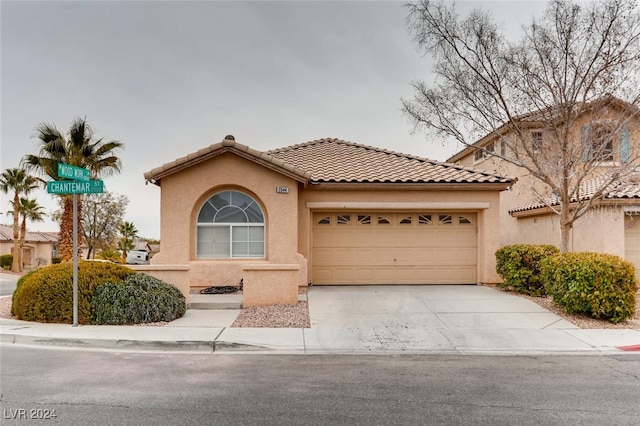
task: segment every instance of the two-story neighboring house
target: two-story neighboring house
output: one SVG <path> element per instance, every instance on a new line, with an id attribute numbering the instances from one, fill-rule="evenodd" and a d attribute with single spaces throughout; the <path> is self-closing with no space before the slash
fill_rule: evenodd
<path id="1" fill-rule="evenodd" d="M 553 122 L 543 110 L 521 116 L 517 130 L 523 132 L 518 139 L 513 135 L 514 129 L 507 126 L 486 136 L 449 158 L 448 162 L 516 177 L 518 181 L 510 190 L 501 192 L 500 235 L 501 245 L 525 243 L 560 245 L 560 216 L 552 209 L 558 209 L 559 203 L 558 195 L 550 185 L 533 176 L 527 168 L 508 162 L 505 158 L 518 158 L 531 164 L 531 169 L 562 167 L 569 171 L 556 170 L 558 176 L 572 178 L 577 191 L 571 197 L 571 208 L 586 207 L 585 201 L 593 201 L 586 213 L 574 223 L 569 240 L 569 250 L 602 252 L 614 254 L 632 261 L 640 272 L 640 171 L 638 159 L 640 155 L 640 114 L 637 108 L 616 98 L 609 97 L 593 104 L 593 109 L 584 109 L 573 119 L 573 125 L 557 131 L 566 131 L 571 143 L 561 149 L 570 150 L 575 162 L 568 167 L 559 158 L 557 139 L 551 133 L 557 130 L 549 122 L 561 128 L 566 125 L 561 121 Z M 609 177 L 622 172 L 619 178 Z M 529 143 L 523 147 L 523 140 Z"/>

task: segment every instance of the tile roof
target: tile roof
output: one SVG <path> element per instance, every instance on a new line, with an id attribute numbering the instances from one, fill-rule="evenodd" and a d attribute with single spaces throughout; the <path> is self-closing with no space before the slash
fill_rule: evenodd
<path id="1" fill-rule="evenodd" d="M 232 152 L 250 160 L 288 175 L 304 183 L 445 183 L 449 184 L 468 183 L 497 184 L 506 185 L 514 183 L 517 179 L 497 175 L 487 172 L 363 145 L 332 138 L 320 139 L 305 143 L 262 152 L 236 142 L 233 136 L 227 136 L 223 141 L 160 166 L 144 174 L 146 180 L 159 185 L 160 179 L 225 152 Z"/>
<path id="2" fill-rule="evenodd" d="M 306 182 L 309 178 L 309 174 L 279 159 L 270 156 L 265 153 L 241 144 L 237 143 L 232 135 L 227 135 L 223 141 L 204 148 L 168 163 L 162 165 L 143 174 L 146 181 L 156 184 L 164 177 L 209 159 L 227 152 L 231 152 L 269 168 L 274 169 L 299 181 Z"/>
<path id="3" fill-rule="evenodd" d="M 57 233 L 51 232 L 38 232 L 40 231 L 32 232 L 28 231 L 25 238 L 26 243 L 27 242 L 57 243 L 58 239 Z M 0 224 L 0 242 L 13 242 L 13 228 L 12 226 Z"/>
<path id="4" fill-rule="evenodd" d="M 340 183 L 511 183 L 514 179 L 497 175 L 482 171 L 382 149 L 333 138 L 326 138 L 268 151 L 267 154 L 310 173 L 312 182 L 321 183 L 333 182 Z"/>
<path id="5" fill-rule="evenodd" d="M 602 200 L 614 202 L 625 199 L 636 199 L 640 201 L 640 172 L 638 173 L 633 173 L 625 177 L 608 184 L 603 193 Z M 585 181 L 580 188 L 581 200 L 585 201 L 591 199 L 597 191 L 609 182 L 608 175 L 602 175 Z M 523 205 L 509 211 L 509 213 L 514 213 L 528 211 L 543 208 L 549 206 L 555 206 L 559 205 L 559 201 L 557 197 L 549 195 L 539 202 L 534 202 Z M 578 202 L 577 198 L 573 197 L 570 202 Z"/>

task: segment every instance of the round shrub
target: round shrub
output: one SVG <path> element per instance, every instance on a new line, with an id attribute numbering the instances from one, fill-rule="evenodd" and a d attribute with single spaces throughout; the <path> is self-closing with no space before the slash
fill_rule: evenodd
<path id="1" fill-rule="evenodd" d="M 18 319 L 30 321 L 64 323 L 73 323 L 73 266 L 71 261 L 59 264 L 46 266 L 24 276 L 22 282 L 19 282 L 13 296 L 12 312 Z M 126 277 L 135 272 L 129 268 L 117 264 L 80 261 L 78 265 L 78 323 L 83 324 L 91 324 L 91 300 L 97 287 L 106 282 L 120 282 Z"/>
<path id="2" fill-rule="evenodd" d="M 617 323 L 628 319 L 634 315 L 636 307 L 636 293 L 638 286 L 633 265 L 617 256 L 600 253 L 581 252 L 583 253 L 566 253 L 550 257 L 541 262 L 542 277 L 547 291 L 553 297 L 553 301 L 568 313 L 582 313 L 590 315 L 595 318 L 607 319 L 613 323 Z"/>
<path id="3" fill-rule="evenodd" d="M 8 254 L 0 256 L 0 267 L 3 269 L 11 269 L 13 261 L 13 255 L 11 254 Z"/>
<path id="4" fill-rule="evenodd" d="M 106 283 L 98 288 L 92 301 L 93 324 L 130 324 L 171 321 L 184 315 L 186 308 L 185 297 L 175 286 L 143 273 L 137 273 L 126 278 L 123 283 Z"/>
<path id="5" fill-rule="evenodd" d="M 22 275 L 18 280 L 16 284 L 16 288 L 13 293 L 12 298 L 11 314 L 16 317 L 15 308 L 16 304 L 15 295 L 17 291 L 28 278 L 36 272 L 38 271 L 38 269 L 34 269 Z"/>
<path id="6" fill-rule="evenodd" d="M 543 280 L 540 275 L 540 261 L 548 257 L 559 253 L 558 247 L 550 245 L 535 245 L 521 244 L 519 245 L 511 245 L 503 247 L 496 252 L 496 269 L 498 273 L 504 280 L 500 287 L 504 289 L 512 290 L 518 293 L 527 294 L 531 296 L 541 296 L 546 294 Z"/>

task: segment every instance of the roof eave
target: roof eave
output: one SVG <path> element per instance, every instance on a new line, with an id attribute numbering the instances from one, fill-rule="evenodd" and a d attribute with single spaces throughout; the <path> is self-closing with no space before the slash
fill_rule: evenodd
<path id="1" fill-rule="evenodd" d="M 640 205 L 640 198 L 605 198 L 593 202 L 592 207 L 603 206 L 619 206 Z M 544 205 L 546 206 L 539 206 L 529 209 L 516 211 L 512 210 L 509 211 L 509 215 L 516 218 L 537 216 L 552 213 L 551 207 Z M 570 205 L 570 209 L 574 209 L 578 207 L 578 202 L 572 202 Z M 559 205 L 555 204 L 552 206 L 556 207 Z"/>
<path id="2" fill-rule="evenodd" d="M 145 181 L 160 186 L 163 178 L 191 167 L 198 164 L 226 153 L 232 153 L 255 163 L 307 185 L 311 177 L 310 173 L 306 172 L 283 161 L 265 153 L 237 143 L 230 144 L 226 142 L 215 144 L 191 154 L 173 161 L 144 173 Z"/>
<path id="3" fill-rule="evenodd" d="M 505 190 L 512 186 L 515 180 L 507 182 L 494 182 L 490 183 L 482 182 L 445 182 L 441 183 L 435 182 L 434 183 L 422 182 L 324 182 L 314 181 L 310 182 L 310 188 L 320 190 L 401 190 L 414 191 L 419 190 L 442 191 L 500 191 Z"/>

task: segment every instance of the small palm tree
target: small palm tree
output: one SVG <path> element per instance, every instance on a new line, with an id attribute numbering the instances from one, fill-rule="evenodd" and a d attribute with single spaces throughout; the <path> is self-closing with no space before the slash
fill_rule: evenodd
<path id="1" fill-rule="evenodd" d="M 20 272 L 22 272 L 23 268 L 22 256 L 26 237 L 26 226 L 27 220 L 34 222 L 43 222 L 46 215 L 43 207 L 36 202 L 38 200 L 21 197 L 20 200 L 19 213 L 22 219 L 20 227 L 19 248 L 18 252 L 20 255 Z M 13 201 L 10 202 L 13 206 Z"/>
<path id="2" fill-rule="evenodd" d="M 4 170 L 0 178 L 0 188 L 5 194 L 13 190 L 14 196 L 12 203 L 13 207 L 13 253 L 12 272 L 20 272 L 22 263 L 21 259 L 22 255 L 19 245 L 19 220 L 20 194 L 27 194 L 31 191 L 39 187 L 41 180 L 28 174 L 24 169 L 14 168 Z"/>
<path id="3" fill-rule="evenodd" d="M 58 180 L 57 170 L 59 162 L 88 169 L 92 179 L 97 179 L 102 176 L 120 172 L 121 168 L 120 159 L 113 153 L 123 147 L 122 143 L 114 140 L 106 141 L 102 138 L 96 140 L 92 127 L 82 118 L 78 118 L 73 121 L 66 137 L 52 124 L 42 123 L 36 127 L 37 136 L 41 143 L 38 155 L 28 155 L 23 158 L 23 164 L 28 168 L 34 169 L 52 179 Z M 71 261 L 73 257 L 73 204 L 72 197 L 68 195 L 63 195 L 63 211 L 60 223 L 60 256 L 63 261 Z M 82 232 L 81 223 L 82 198 L 78 196 L 78 241 L 81 241 Z"/>
<path id="4" fill-rule="evenodd" d="M 127 253 L 135 248 L 135 244 L 134 243 L 135 239 L 138 235 L 138 231 L 133 223 L 124 221 L 119 227 L 119 233 L 121 234 L 121 238 L 118 244 L 118 249 L 122 251 L 125 262 L 127 257 Z"/>

